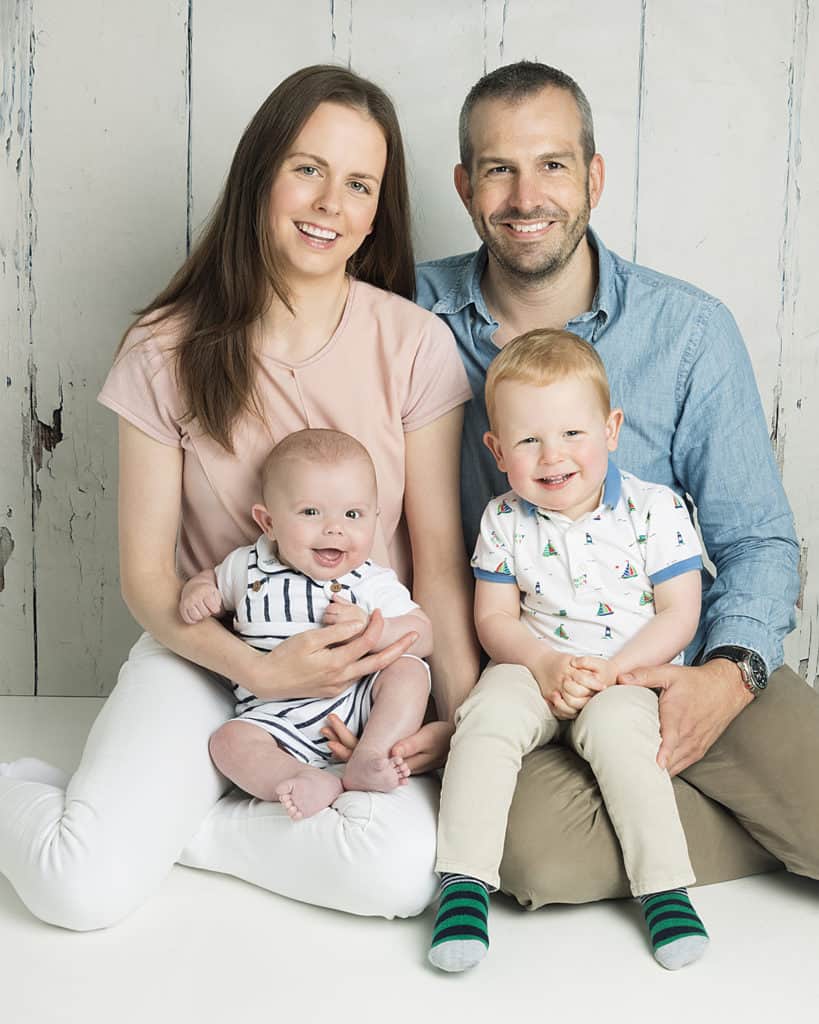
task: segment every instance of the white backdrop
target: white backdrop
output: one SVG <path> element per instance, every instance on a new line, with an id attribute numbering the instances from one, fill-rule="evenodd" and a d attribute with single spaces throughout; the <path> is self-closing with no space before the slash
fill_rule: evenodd
<path id="1" fill-rule="evenodd" d="M 542 0 L 238 0 L 140 0 L 0 0 L 0 392 L 0 693 L 99 694 L 108 692 L 136 628 L 118 596 L 115 518 L 115 418 L 94 400 L 130 311 L 148 301 L 166 282 L 216 197 L 237 139 L 256 107 L 281 78 L 303 64 L 334 60 L 380 82 L 395 99 L 409 148 L 418 255 L 427 258 L 475 248 L 475 236 L 451 186 L 458 109 L 469 87 L 484 71 L 521 58 L 540 59 L 568 71 L 586 91 L 595 114 L 597 142 L 609 168 L 605 195 L 593 221 L 609 247 L 701 286 L 728 302 L 746 336 L 803 548 L 799 626 L 786 644 L 788 661 L 814 685 L 819 667 L 819 524 L 812 512 L 819 496 L 818 292 L 807 284 L 819 269 L 819 23 L 811 0 Z"/>

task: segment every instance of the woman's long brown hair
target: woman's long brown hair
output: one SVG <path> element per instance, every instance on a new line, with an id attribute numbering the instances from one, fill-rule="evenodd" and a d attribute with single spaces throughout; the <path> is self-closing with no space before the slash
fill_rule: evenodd
<path id="1" fill-rule="evenodd" d="M 404 151 L 398 120 L 391 100 L 378 86 L 341 67 L 315 64 L 290 75 L 268 96 L 247 127 L 237 147 L 223 191 L 195 247 L 164 290 L 137 314 L 151 326 L 173 317 L 179 319 L 182 331 L 175 349 L 177 377 L 186 403 L 186 421 L 196 419 L 203 430 L 232 453 L 232 427 L 240 413 L 258 410 L 255 393 L 255 362 L 249 327 L 264 313 L 271 291 L 290 308 L 290 298 L 270 234 L 268 209 L 272 183 L 289 149 L 307 120 L 321 103 L 329 101 L 353 107 L 373 118 L 383 131 L 387 145 L 386 163 L 373 230 L 348 262 L 348 272 L 359 279 L 411 299 L 414 293 L 414 268 Z"/>

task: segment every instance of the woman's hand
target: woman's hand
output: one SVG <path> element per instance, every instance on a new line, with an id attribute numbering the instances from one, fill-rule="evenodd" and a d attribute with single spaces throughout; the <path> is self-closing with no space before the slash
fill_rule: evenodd
<path id="1" fill-rule="evenodd" d="M 376 609 L 363 631 L 361 622 L 345 622 L 306 631 L 284 641 L 273 650 L 254 659 L 251 675 L 243 685 L 261 699 L 334 697 L 339 694 L 358 678 L 382 670 L 406 652 L 418 637 L 417 633 L 409 632 L 382 650 L 374 652 L 383 628 L 383 616 Z"/>
<path id="2" fill-rule="evenodd" d="M 436 769 L 444 764 L 448 755 L 451 738 L 454 733 L 454 727 L 450 722 L 437 721 L 424 724 L 416 733 L 397 742 L 390 750 L 390 756 L 401 757 L 405 760 L 413 774 L 418 774 Z M 331 714 L 328 718 L 328 723 L 320 732 L 329 740 L 328 747 L 336 759 L 343 762 L 347 762 L 359 739 L 344 724 L 338 716 Z"/>

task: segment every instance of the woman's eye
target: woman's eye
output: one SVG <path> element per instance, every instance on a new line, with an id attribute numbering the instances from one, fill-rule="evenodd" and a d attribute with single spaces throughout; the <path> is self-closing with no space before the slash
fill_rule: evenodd
<path id="1" fill-rule="evenodd" d="M 349 183 L 352 190 L 361 194 L 370 194 L 370 190 L 368 186 L 362 182 L 358 181 L 353 181 Z"/>
<path id="2" fill-rule="evenodd" d="M 306 176 L 313 176 L 319 173 L 317 167 L 310 165 L 306 165 L 298 168 L 298 171 L 302 174 Z"/>

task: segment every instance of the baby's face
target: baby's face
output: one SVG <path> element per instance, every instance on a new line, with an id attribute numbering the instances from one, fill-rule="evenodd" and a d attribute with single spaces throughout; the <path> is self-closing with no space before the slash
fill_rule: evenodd
<path id="1" fill-rule="evenodd" d="M 303 459 L 289 459 L 278 471 L 275 484 L 265 488 L 269 523 L 255 516 L 270 539 L 276 541 L 281 561 L 317 580 L 336 579 L 355 569 L 369 557 L 373 544 L 377 520 L 377 495 L 372 470 L 363 458 L 348 458 L 334 464 L 313 463 Z"/>
<path id="2" fill-rule="evenodd" d="M 487 433 L 484 439 L 516 493 L 539 507 L 576 519 L 596 508 L 600 502 L 608 465 L 608 454 L 616 449 L 623 413 L 616 409 L 606 416 L 597 391 L 591 382 L 572 376 L 545 386 L 503 380 L 496 389 L 496 433 Z"/>

